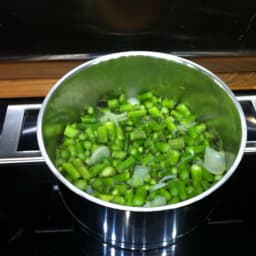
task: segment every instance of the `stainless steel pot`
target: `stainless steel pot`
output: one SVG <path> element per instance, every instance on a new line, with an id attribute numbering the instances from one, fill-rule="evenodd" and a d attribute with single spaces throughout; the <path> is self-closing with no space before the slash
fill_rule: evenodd
<path id="1" fill-rule="evenodd" d="M 74 218 L 81 226 L 105 242 L 125 248 L 136 249 L 146 249 L 160 247 L 174 242 L 180 237 L 193 229 L 203 221 L 209 212 L 213 192 L 219 189 L 231 176 L 235 171 L 242 157 L 245 148 L 247 132 L 245 118 L 240 106 L 232 92 L 224 82 L 204 68 L 190 61 L 168 54 L 152 52 L 123 52 L 103 56 L 83 64 L 72 70 L 59 80 L 47 95 L 42 105 L 38 119 L 38 143 L 43 156 L 52 173 L 56 176 L 60 184 L 60 190 L 66 206 Z M 226 161 L 228 170 L 220 181 L 203 193 L 190 199 L 176 204 L 152 208 L 132 207 L 118 205 L 103 201 L 79 190 L 63 177 L 54 165 L 55 150 L 60 138 L 60 133 L 65 123 L 78 119 L 81 110 L 86 103 L 93 104 L 107 92 L 123 90 L 129 95 L 136 95 L 137 91 L 155 89 L 159 94 L 186 102 L 200 119 L 205 121 L 217 130 L 221 137 L 227 157 Z"/>

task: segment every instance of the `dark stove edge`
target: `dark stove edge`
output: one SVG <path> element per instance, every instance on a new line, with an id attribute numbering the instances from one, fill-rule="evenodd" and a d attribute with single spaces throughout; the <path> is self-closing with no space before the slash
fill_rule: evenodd
<path id="1" fill-rule="evenodd" d="M 92 59 L 109 53 L 117 52 L 119 51 L 108 51 L 106 52 L 76 53 L 68 54 L 70 53 L 64 54 L 37 54 L 15 55 L 0 55 L 0 61 L 14 61 L 18 62 L 41 61 L 77 61 L 81 60 L 83 61 Z M 211 57 L 251 57 L 256 56 L 256 50 L 241 50 L 219 51 L 161 51 L 163 52 L 176 55 L 182 57 Z"/>

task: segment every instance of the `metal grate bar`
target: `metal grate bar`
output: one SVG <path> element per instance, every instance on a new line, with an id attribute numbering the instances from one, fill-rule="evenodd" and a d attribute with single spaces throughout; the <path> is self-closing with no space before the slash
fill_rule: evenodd
<path id="1" fill-rule="evenodd" d="M 31 150 L 21 151 L 17 150 L 23 125 L 25 112 L 29 110 L 39 110 L 42 104 L 21 104 L 19 105 L 10 105 L 8 106 L 3 126 L 2 132 L 0 136 L 0 164 L 13 164 L 36 163 L 45 162 L 39 150 Z M 237 96 L 238 101 L 241 103 L 246 101 L 251 103 L 256 116 L 256 95 Z M 256 153 L 256 141 L 248 141 L 245 149 L 245 153 Z M 255 119 L 255 128 L 256 126 L 256 117 Z"/>
<path id="2" fill-rule="evenodd" d="M 243 96 L 238 96 L 236 97 L 237 99 L 240 103 L 245 102 L 250 102 L 253 108 L 254 114 L 253 122 L 255 125 L 255 130 L 256 128 L 256 95 L 247 95 Z M 247 154 L 252 154 L 256 153 L 256 141 L 248 141 L 247 139 L 246 147 L 244 151 Z"/>
<path id="3" fill-rule="evenodd" d="M 22 104 L 20 105 L 9 105 L 7 108 L 6 114 L 3 126 L 2 132 L 0 136 L 0 164 L 21 163 L 26 163 L 43 162 L 43 159 L 39 150 L 18 151 L 17 150 L 23 125 L 24 117 L 25 112 L 29 110 L 35 110 L 40 109 L 41 105 L 39 104 Z"/>

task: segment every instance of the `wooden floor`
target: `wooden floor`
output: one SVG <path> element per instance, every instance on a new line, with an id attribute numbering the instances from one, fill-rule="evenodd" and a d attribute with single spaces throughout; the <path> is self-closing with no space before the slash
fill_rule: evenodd
<path id="1" fill-rule="evenodd" d="M 50 61 L 10 62 L 11 61 L 0 62 L 0 98 L 37 97 L 41 97 L 46 95 L 49 90 L 58 80 L 62 76 L 68 71 L 82 63 L 81 59 L 69 61 Z M 256 90 L 256 56 L 252 56 L 250 57 L 247 56 L 243 57 L 192 57 L 189 59 L 203 66 L 211 71 L 221 78 L 232 90 Z"/>

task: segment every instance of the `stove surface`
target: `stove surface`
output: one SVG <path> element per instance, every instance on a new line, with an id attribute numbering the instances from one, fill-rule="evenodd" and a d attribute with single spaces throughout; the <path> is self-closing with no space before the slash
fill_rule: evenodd
<path id="1" fill-rule="evenodd" d="M 43 99 L 15 99 L 13 100 L 1 100 L 0 105 L 0 144 L 6 127 L 6 117 L 11 106 L 16 105 L 20 106 L 26 104 L 18 142 L 18 151 L 32 151 L 33 155 L 24 155 L 20 158 L 15 154 L 8 158 L 1 156 L 0 205 L 0 226 L 8 226 L 0 231 L 0 235 L 8 240 L 8 255 L 46 256 L 69 255 L 88 255 L 92 256 L 109 255 L 128 255 L 163 256 L 168 255 L 173 256 L 182 255 L 186 256 L 215 255 L 244 255 L 250 252 L 250 256 L 256 254 L 255 216 L 256 212 L 251 205 L 255 196 L 256 174 L 254 169 L 256 157 L 252 154 L 245 154 L 238 168 L 234 174 L 214 195 L 214 203 L 209 217 L 194 230 L 180 239 L 172 246 L 145 251 L 135 251 L 125 250 L 107 245 L 96 239 L 90 234 L 81 229 L 73 221 L 63 204 L 59 194 L 57 182 L 41 158 L 36 141 L 36 120 L 39 108 L 31 109 L 27 105 L 39 106 Z M 248 149 L 254 148 L 255 132 L 255 98 L 252 94 L 251 97 L 239 98 L 246 115 L 248 128 Z"/>
<path id="2" fill-rule="evenodd" d="M 256 239 L 255 232 L 255 216 L 256 212 L 251 208 L 251 203 L 254 199 L 255 191 L 255 183 L 256 175 L 253 169 L 254 163 L 253 157 L 245 156 L 234 176 L 216 195 L 216 204 L 207 220 L 190 233 L 181 238 L 173 245 L 168 247 L 151 250 L 145 252 L 124 250 L 106 245 L 89 234 L 79 229 L 70 217 L 61 200 L 58 193 L 54 178 L 49 174 L 49 170 L 44 166 L 28 166 L 8 168 L 4 171 L 6 175 L 4 180 L 12 181 L 13 192 L 8 197 L 9 204 L 7 209 L 2 209 L 7 216 L 8 220 L 8 255 L 26 255 L 30 256 L 61 255 L 88 255 L 92 256 L 109 255 L 149 255 L 168 255 L 172 256 L 181 255 L 187 256 L 202 255 L 244 255 L 248 252 L 252 255 L 256 253 L 255 245 Z"/>

